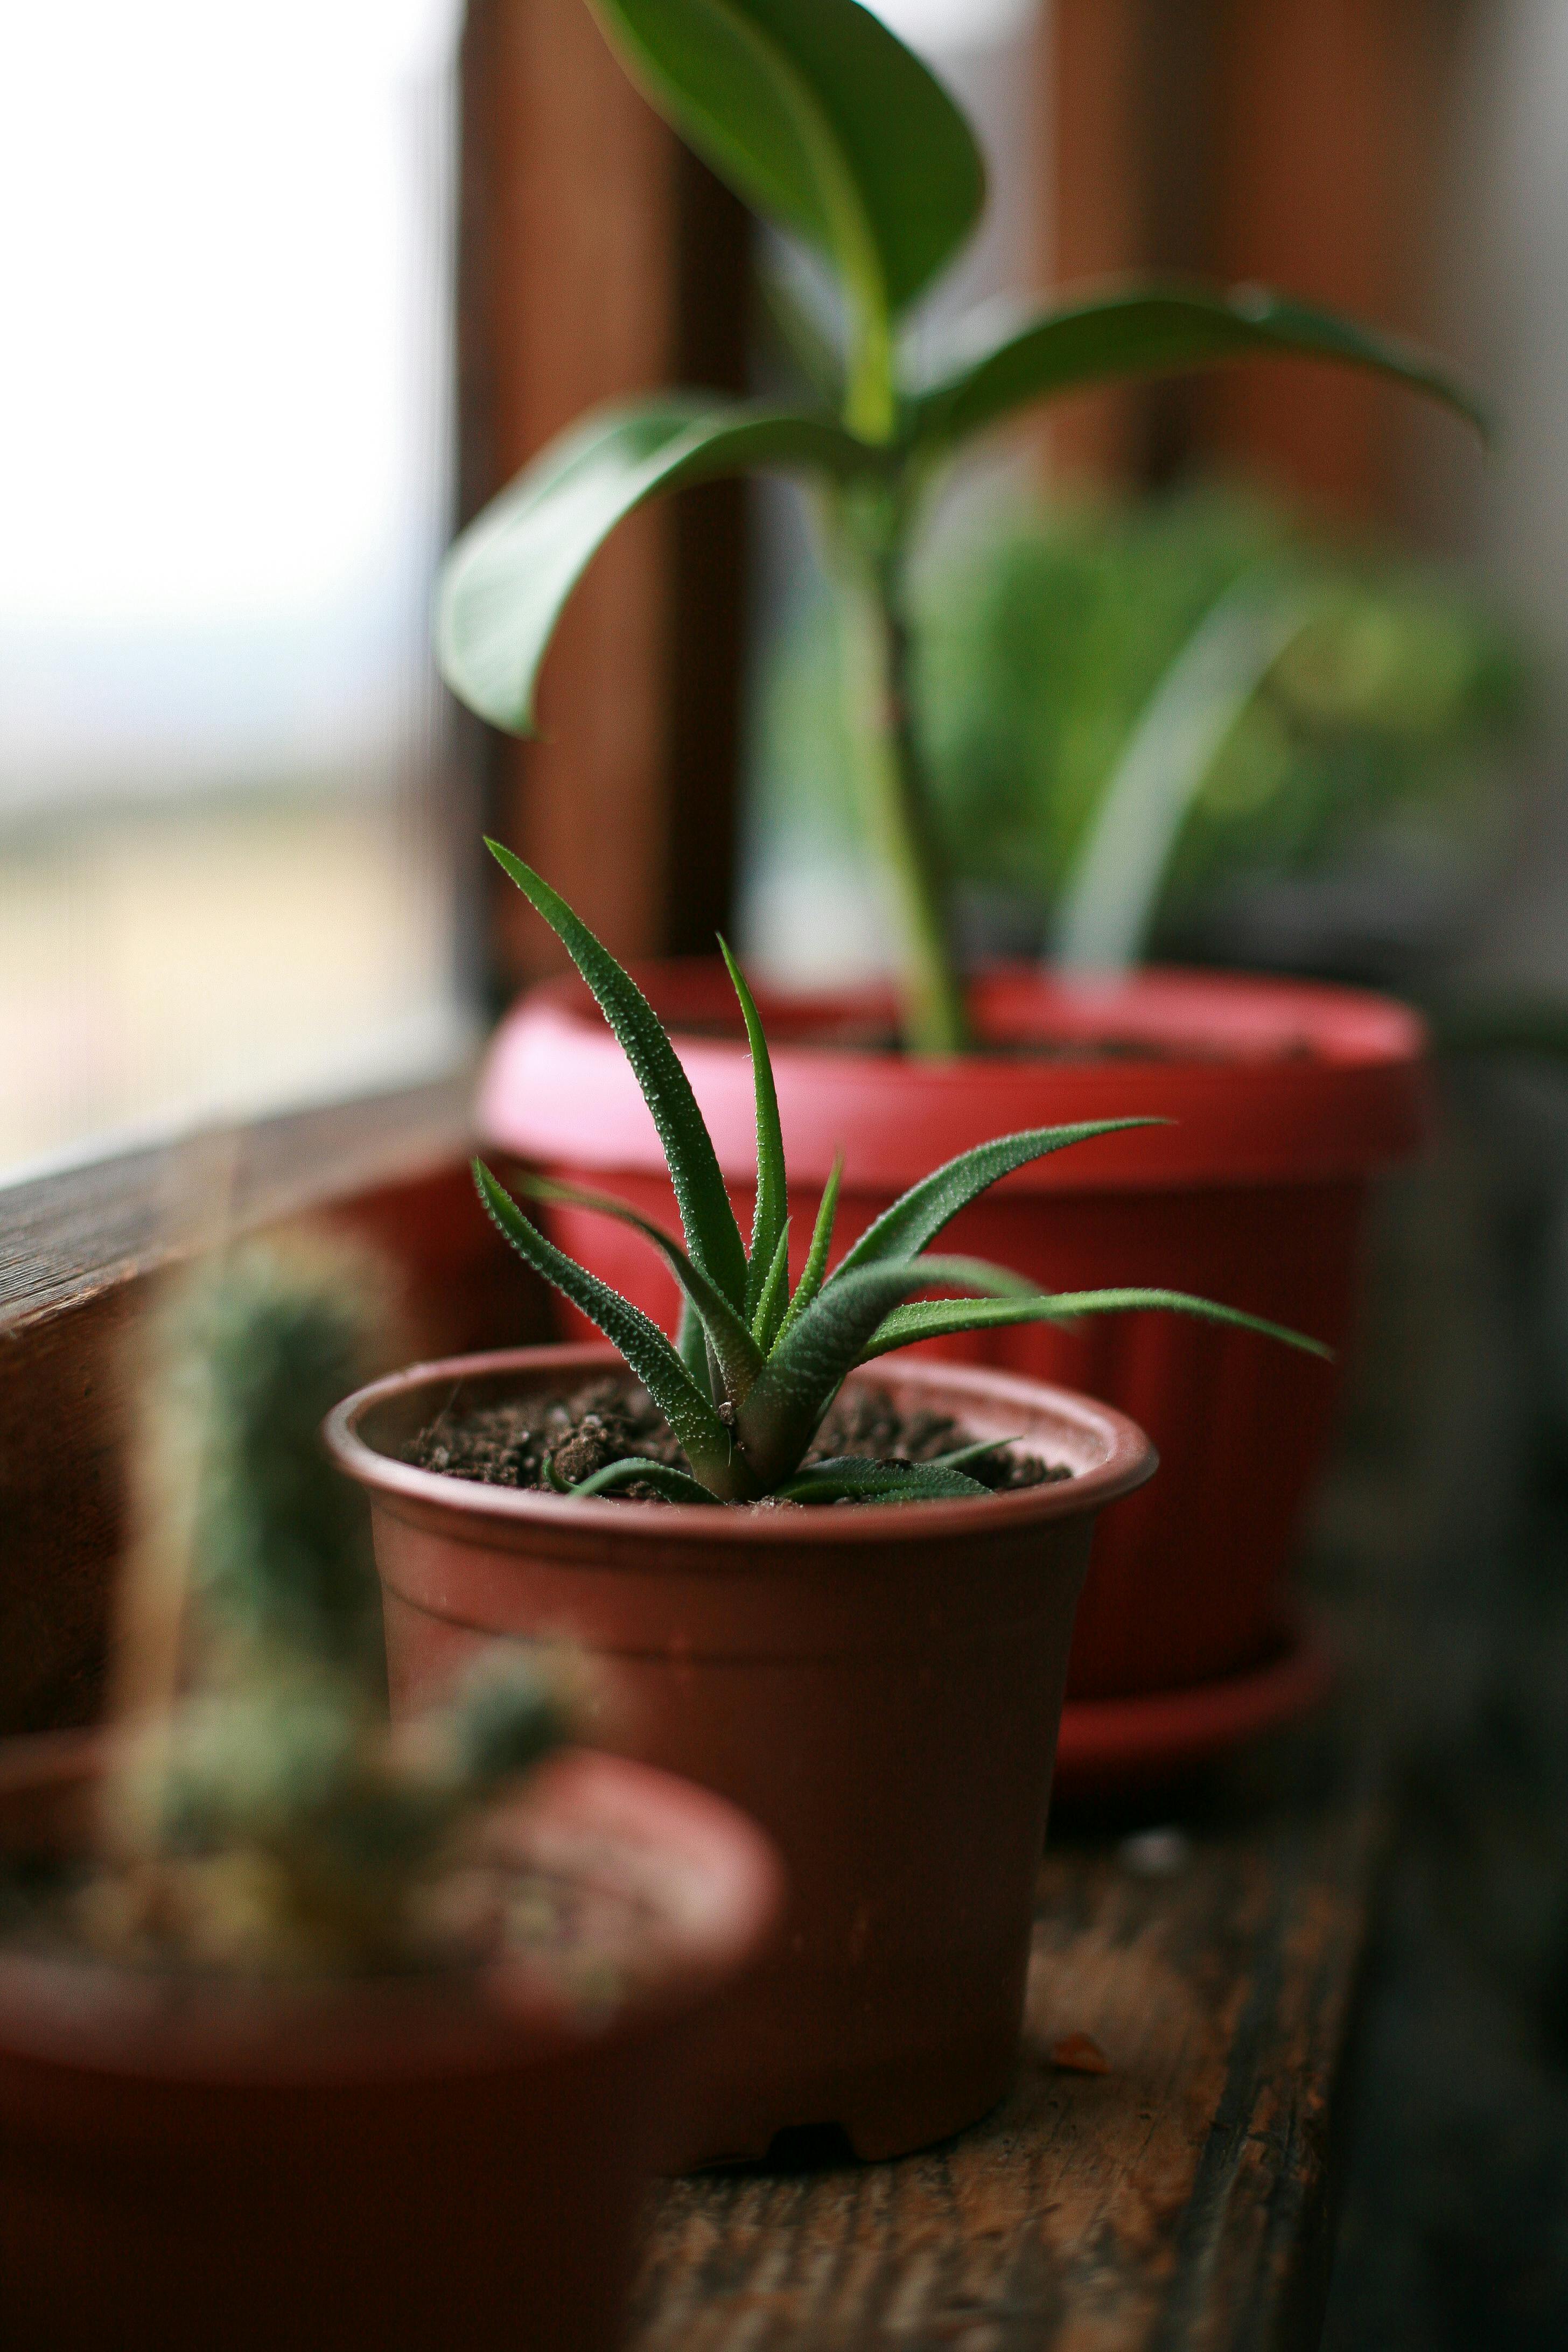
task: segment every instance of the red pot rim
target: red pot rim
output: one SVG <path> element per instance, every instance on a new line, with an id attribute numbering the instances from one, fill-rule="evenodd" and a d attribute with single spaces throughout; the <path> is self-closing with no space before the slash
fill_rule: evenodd
<path id="1" fill-rule="evenodd" d="M 489 1524 L 574 1529 L 614 1546 L 605 1563 L 636 1570 L 640 1536 L 711 1552 L 711 1567 L 722 1572 L 722 1554 L 739 1544 L 803 1553 L 801 1517 L 794 1512 L 604 1501 L 484 1486 L 402 1463 L 377 1450 L 361 1433 L 361 1424 L 377 1406 L 425 1388 L 512 1374 L 578 1374 L 626 1367 L 610 1345 L 584 1343 L 522 1348 L 416 1364 L 366 1385 L 335 1408 L 323 1426 L 327 1445 L 342 1469 L 395 1510 L 401 1505 Z M 931 1391 L 1025 1415 L 1019 1433 L 1044 1441 L 1047 1424 L 1060 1444 L 1091 1458 L 1071 1478 L 975 1501 L 873 1505 L 812 1514 L 809 1549 L 840 1574 L 845 1558 L 880 1546 L 899 1528 L 921 1540 L 973 1538 L 981 1509 L 987 1533 L 1047 1523 L 1101 1508 L 1152 1477 L 1159 1459 L 1148 1437 L 1130 1418 L 1095 1398 L 984 1367 L 906 1360 L 892 1368 L 863 1367 L 849 1379 Z"/>
<path id="2" fill-rule="evenodd" d="M 1007 967 L 977 982 L 971 1001 L 983 1033 L 998 1042 L 1040 1035 L 1147 1038 L 1163 1057 L 1077 1063 L 966 1055 L 931 1061 L 802 1040 L 822 1022 L 886 1017 L 889 999 L 875 992 L 795 999 L 762 992 L 792 1177 L 819 1188 L 840 1150 L 847 1149 L 851 1191 L 895 1191 L 972 1145 L 1026 1126 L 1143 1114 L 1171 1124 L 1098 1139 L 1032 1165 L 1005 1181 L 1013 1192 L 1074 1192 L 1314 1181 L 1367 1174 L 1411 1154 L 1430 1128 L 1425 1030 L 1417 1016 L 1390 998 L 1323 983 L 1155 968 L 1112 984 L 1077 985 L 1046 978 L 1034 967 Z M 480 1088 L 479 1127 L 490 1143 L 557 1167 L 658 1173 L 665 1164 L 656 1132 L 622 1052 L 582 982 L 570 975 L 538 987 L 511 1010 L 495 1036 Z M 694 959 L 640 968 L 637 977 L 673 1034 L 729 1181 L 746 1189 L 754 1181 L 754 1129 L 749 1061 L 743 1039 L 683 1034 L 682 1024 L 732 1019 L 734 1002 L 722 965 Z"/>
<path id="3" fill-rule="evenodd" d="M 616 1755 L 571 1749 L 542 1769 L 517 1804 L 544 1852 L 588 1874 L 645 1865 L 629 1900 L 652 1900 L 659 1921 L 658 1972 L 635 1982 L 608 2016 L 572 2005 L 524 1960 L 411 1977 L 277 1981 L 122 1969 L 109 1961 L 0 1945 L 0 2051 L 106 2075 L 282 2089 L 290 2085 L 472 2075 L 549 2063 L 583 2047 L 607 2048 L 638 2042 L 743 1972 L 765 1949 L 783 1914 L 784 1875 L 775 1848 L 755 1823 L 721 1797 L 664 1771 Z M 68 1732 L 0 1742 L 0 1810 L 89 1790 L 103 1769 L 104 1735 Z"/>

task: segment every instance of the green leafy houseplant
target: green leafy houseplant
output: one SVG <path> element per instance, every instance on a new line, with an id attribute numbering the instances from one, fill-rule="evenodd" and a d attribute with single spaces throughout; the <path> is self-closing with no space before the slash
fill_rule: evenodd
<path id="1" fill-rule="evenodd" d="M 536 677 L 561 610 L 593 554 L 622 519 L 656 495 L 721 475 L 769 468 L 804 475 L 820 488 L 825 553 L 845 612 L 849 726 L 862 826 L 896 900 L 905 1039 L 917 1051 L 953 1053 L 969 1041 L 943 863 L 911 714 L 907 568 L 927 499 L 950 459 L 975 436 L 1032 405 L 1107 378 L 1183 370 L 1258 353 L 1291 352 L 1382 373 L 1476 417 L 1474 404 L 1432 359 L 1393 339 L 1255 288 L 1221 293 L 1174 282 L 1119 289 L 1038 312 L 916 380 L 900 358 L 900 322 L 973 235 L 984 202 L 984 170 L 969 124 L 939 82 L 858 0 L 589 0 L 612 46 L 659 112 L 750 205 L 826 261 L 837 289 L 841 332 L 836 343 L 778 292 L 773 303 L 816 387 L 817 405 L 791 411 L 684 390 L 596 412 L 545 450 L 468 530 L 449 557 L 438 604 L 438 656 L 452 688 L 485 719 L 523 734 L 533 727 Z"/>
<path id="2" fill-rule="evenodd" d="M 567 1709 L 535 1664 L 489 1658 L 453 1704 L 413 1736 L 392 1734 L 387 1718 L 378 1588 L 359 1505 L 320 1446 L 321 1420 L 363 1370 L 368 1292 L 326 1258 L 255 1247 L 181 1288 L 164 1318 L 142 1443 L 142 1525 L 126 1603 L 127 1727 L 106 1795 L 110 1858 L 84 1897 L 83 1926 L 121 1957 L 172 1951 L 190 1961 L 261 1972 L 366 1972 L 435 1957 L 436 1893 L 483 1809 L 568 1736 Z"/>
<path id="3" fill-rule="evenodd" d="M 535 1179 L 534 1195 L 596 1209 L 633 1226 L 666 1258 L 684 1295 L 681 1331 L 675 1344 L 637 1307 L 550 1242 L 483 1163 L 474 1163 L 481 1200 L 505 1239 L 613 1341 L 666 1418 L 687 1459 L 687 1470 L 633 1456 L 607 1465 L 568 1490 L 584 1497 L 643 1481 L 684 1503 L 910 1501 L 984 1496 L 990 1491 L 963 1466 L 986 1445 L 930 1464 L 834 1459 L 805 1465 L 816 1433 L 851 1369 L 918 1340 L 1006 1325 L 1159 1307 L 1254 1330 L 1325 1356 L 1330 1351 L 1273 1323 L 1175 1291 L 1123 1287 L 1048 1296 L 1018 1276 L 973 1258 L 928 1254 L 927 1246 L 966 1205 L 1015 1169 L 1098 1135 L 1154 1122 L 1127 1118 L 1036 1129 L 996 1139 L 942 1166 L 889 1207 L 828 1273 L 838 1174 L 826 1186 L 800 1279 L 790 1291 L 787 1177 L 773 1075 L 761 1021 L 742 972 L 723 949 L 750 1041 L 756 1098 L 757 1177 L 750 1245 L 741 1234 L 708 1130 L 672 1044 L 637 985 L 558 894 L 522 861 L 492 841 L 491 853 L 565 945 L 626 1054 L 660 1138 L 684 1229 L 686 1247 L 623 1202 Z M 941 1287 L 968 1296 L 921 1301 L 916 1294 Z"/>
<path id="4" fill-rule="evenodd" d="M 1148 956 L 1241 886 L 1362 870 L 1471 877 L 1495 856 L 1510 804 L 1497 770 L 1529 704 L 1528 657 L 1476 592 L 1383 547 L 1343 543 L 1261 496 L 1207 487 L 1134 506 L 1063 503 L 977 520 L 940 554 L 923 553 L 910 580 L 916 724 L 945 859 L 954 877 L 1072 961 L 1102 971 Z M 847 859 L 853 747 L 844 722 L 839 608 L 824 593 L 810 596 L 772 655 L 762 698 L 758 817 L 765 857 L 781 865 Z"/>

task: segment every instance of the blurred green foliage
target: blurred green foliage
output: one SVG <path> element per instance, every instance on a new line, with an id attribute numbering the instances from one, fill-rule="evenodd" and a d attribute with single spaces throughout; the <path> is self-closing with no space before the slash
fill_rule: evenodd
<path id="1" fill-rule="evenodd" d="M 1380 839 L 1468 866 L 1482 861 L 1507 828 L 1509 798 L 1500 755 L 1521 730 L 1530 704 L 1528 664 L 1517 638 L 1463 583 L 1380 550 L 1331 540 L 1261 497 L 1203 488 L 1131 508 L 1043 509 L 966 533 L 962 544 L 921 569 L 911 591 L 918 726 L 952 872 L 1050 909 L 1124 749 L 1161 680 L 1218 600 L 1241 579 L 1288 566 L 1323 588 L 1322 614 L 1280 659 L 1232 730 L 1182 831 L 1167 876 L 1161 913 L 1168 919 L 1237 880 L 1334 867 Z M 847 844 L 853 805 L 834 613 L 826 597 L 814 598 L 785 634 L 763 680 L 755 786 L 762 838 Z"/>

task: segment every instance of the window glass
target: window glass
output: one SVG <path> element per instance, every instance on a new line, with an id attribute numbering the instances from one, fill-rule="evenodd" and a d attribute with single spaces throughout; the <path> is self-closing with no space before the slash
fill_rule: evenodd
<path id="1" fill-rule="evenodd" d="M 9 225 L 0 437 L 0 1167 L 164 1125 L 412 1076 L 451 1055 L 465 1025 L 455 982 L 449 755 L 426 649 L 427 595 L 448 508 L 452 89 L 456 0 L 78 1 L 5 12 L 0 35 L 0 200 Z"/>

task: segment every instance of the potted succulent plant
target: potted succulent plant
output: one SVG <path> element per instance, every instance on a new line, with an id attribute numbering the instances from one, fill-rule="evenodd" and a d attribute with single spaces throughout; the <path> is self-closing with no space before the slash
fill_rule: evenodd
<path id="1" fill-rule="evenodd" d="M 519 2335 L 536 2347 L 608 2347 L 617 2339 L 643 2182 L 684 2147 L 678 2116 L 691 2021 L 765 1939 L 779 1898 L 775 1863 L 760 1834 L 715 1798 L 622 1760 L 566 1748 L 572 1715 L 556 1685 L 526 1661 L 484 1659 L 442 1713 L 412 1730 L 389 1727 L 376 1587 L 358 1504 L 320 1448 L 319 1417 L 355 1365 L 356 1306 L 336 1276 L 270 1255 L 238 1259 L 184 1302 L 142 1465 L 144 1517 L 126 1618 L 122 1706 L 110 1733 L 48 1736 L 0 1748 L 0 2242 L 7 2343 L 21 2352 L 81 2346 L 420 2347 Z"/>
<path id="2" fill-rule="evenodd" d="M 1155 1307 L 1292 1339 L 1236 1310 L 1175 1294 L 1120 1289 L 1053 1297 L 1001 1267 L 927 1249 L 962 1208 L 1013 1171 L 1138 1120 L 1005 1135 L 925 1176 L 831 1265 L 837 1174 L 830 1174 L 797 1282 L 789 1280 L 791 1206 L 768 1044 L 744 976 L 729 967 L 752 1057 L 756 1179 L 748 1245 L 680 1059 L 634 982 L 554 891 L 516 857 L 496 856 L 568 948 L 625 1052 L 667 1155 L 685 1244 L 613 1197 L 574 1194 L 575 1206 L 632 1233 L 675 1273 L 685 1302 L 679 1340 L 551 1242 L 487 1169 L 476 1168 L 484 1202 L 507 1241 L 605 1333 L 614 1347 L 543 1348 L 418 1367 L 366 1387 L 332 1415 L 328 1443 L 373 1495 L 395 1711 L 438 1700 L 476 1645 L 498 1634 L 569 1640 L 605 1670 L 610 1706 L 597 1736 L 639 1758 L 689 1773 L 753 1811 L 784 1850 L 793 1892 L 781 1949 L 715 2037 L 703 2152 L 712 2158 L 762 2155 L 780 2129 L 836 2123 L 862 2156 L 887 2156 L 942 2136 L 980 2115 L 1005 2088 L 1020 2030 L 1031 1906 L 1074 1606 L 1097 1511 L 1149 1476 L 1152 1449 L 1124 1416 L 1068 1391 L 940 1363 L 880 1370 L 889 1353 L 929 1337 Z"/>
<path id="3" fill-rule="evenodd" d="M 1288 983 L 1152 972 L 1094 990 L 1015 971 L 964 989 L 911 702 L 907 562 L 934 486 L 973 437 L 1036 404 L 1096 382 L 1273 352 L 1374 370 L 1475 417 L 1474 405 L 1434 361 L 1403 342 L 1254 287 L 1222 293 L 1179 282 L 1116 288 L 976 332 L 942 365 L 917 376 L 900 352 L 900 320 L 970 236 L 984 203 L 984 172 L 970 126 L 926 67 L 856 0 L 589 0 L 608 40 L 655 106 L 743 198 L 825 263 L 837 302 L 826 331 L 776 289 L 773 303 L 817 391 L 798 409 L 678 391 L 596 412 L 544 451 L 465 532 L 447 561 L 437 618 L 440 662 L 457 694 L 493 724 L 527 733 L 540 664 L 573 585 L 616 524 L 647 499 L 713 476 L 768 467 L 804 476 L 815 488 L 826 561 L 841 606 L 847 709 L 860 824 L 894 916 L 898 971 L 893 1002 L 832 1000 L 774 1013 L 781 1111 L 801 1190 L 820 1198 L 840 1148 L 855 1174 L 840 1205 L 846 1230 L 867 1227 L 924 1168 L 1012 1126 L 1089 1120 L 1127 1099 L 1180 1122 L 1150 1145 L 1111 1140 L 1020 1173 L 958 1229 L 965 1246 L 1009 1260 L 1047 1287 L 1094 1288 L 1125 1276 L 1200 1290 L 1222 1263 L 1236 1297 L 1263 1314 L 1346 1337 L 1362 1198 L 1369 1177 L 1416 1143 L 1425 1116 L 1419 1024 L 1378 999 Z M 1291 1632 L 1280 1578 L 1333 1412 L 1333 1387 L 1229 1334 L 1131 1325 L 1085 1348 L 1045 1326 L 940 1343 L 1052 1377 L 1079 1377 L 1143 1420 L 1167 1458 L 1163 1500 L 1119 1514 L 1087 1595 L 1075 1650 L 1063 1765 L 1153 1764 L 1288 1710 L 1321 1685 L 1321 1663 Z M 485 1081 L 481 1118 L 489 1139 L 566 1179 L 607 1172 L 652 1215 L 669 1208 L 654 1136 L 583 994 L 563 982 L 536 992 L 501 1028 Z M 744 1039 L 700 1034 L 726 1020 L 723 972 L 694 966 L 646 975 L 654 1003 L 677 1033 L 728 1183 L 744 1189 L 751 1139 Z M 551 1211 L 553 1234 L 656 1310 L 668 1286 L 574 1212 Z"/>

